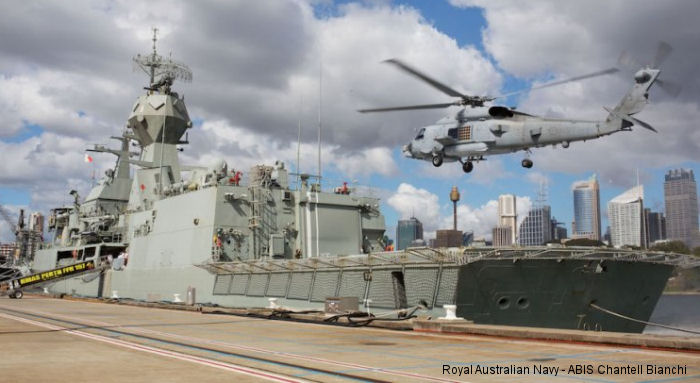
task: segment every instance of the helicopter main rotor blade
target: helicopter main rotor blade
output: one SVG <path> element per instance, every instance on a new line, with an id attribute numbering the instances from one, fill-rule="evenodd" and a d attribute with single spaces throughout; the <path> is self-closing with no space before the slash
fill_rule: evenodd
<path id="1" fill-rule="evenodd" d="M 657 77 L 656 83 L 667 93 L 672 97 L 677 97 L 680 93 L 682 89 L 681 85 L 671 81 L 659 79 Z"/>
<path id="2" fill-rule="evenodd" d="M 546 88 L 583 80 L 596 77 L 605 75 L 615 73 L 620 69 L 612 67 L 607 69 L 583 75 L 570 78 L 541 85 L 530 88 L 512 92 L 507 93 L 499 95 L 493 98 L 500 98 L 507 97 L 518 94 L 522 93 Z"/>
<path id="3" fill-rule="evenodd" d="M 658 45 L 657 50 L 652 66 L 652 68 L 658 69 L 661 64 L 667 59 L 672 51 L 671 45 L 665 42 L 661 41 Z"/>
<path id="4" fill-rule="evenodd" d="M 621 67 L 633 72 L 639 70 L 643 65 L 629 54 L 625 49 L 618 58 L 617 65 L 619 67 Z"/>
<path id="5" fill-rule="evenodd" d="M 392 64 L 404 71 L 420 79 L 429 84 L 435 88 L 446 94 L 450 96 L 455 97 L 465 98 L 465 95 L 436 80 L 421 72 L 411 67 L 397 59 L 390 59 L 383 61 L 386 63 Z"/>
<path id="6" fill-rule="evenodd" d="M 445 108 L 450 106 L 461 105 L 458 103 L 453 102 L 449 103 L 429 104 L 408 106 L 388 107 L 382 108 L 362 109 L 357 111 L 361 113 L 381 112 L 394 111 L 409 110 L 432 109 L 441 108 Z"/>

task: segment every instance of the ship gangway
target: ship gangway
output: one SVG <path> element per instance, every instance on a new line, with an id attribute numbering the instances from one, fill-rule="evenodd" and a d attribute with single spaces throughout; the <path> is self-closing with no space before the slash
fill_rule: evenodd
<path id="1" fill-rule="evenodd" d="M 92 259 L 62 266 L 57 268 L 34 273 L 26 275 L 17 275 L 20 273 L 14 273 L 8 278 L 0 279 L 0 295 L 7 295 L 11 298 L 20 299 L 23 297 L 23 289 L 30 287 L 40 287 L 45 284 L 54 283 L 66 279 L 92 273 L 101 272 L 111 266 L 105 256 L 104 258 Z"/>

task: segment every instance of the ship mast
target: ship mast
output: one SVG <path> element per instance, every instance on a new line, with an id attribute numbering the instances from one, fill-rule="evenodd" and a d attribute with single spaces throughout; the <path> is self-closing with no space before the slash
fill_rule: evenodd
<path id="1" fill-rule="evenodd" d="M 153 50 L 151 60 L 151 62 L 155 63 L 158 56 L 156 47 L 157 37 L 158 28 L 157 27 L 153 27 L 152 29 L 153 33 L 153 39 L 152 37 L 153 45 Z M 155 65 L 149 65 L 150 69 L 150 85 L 153 86 L 155 78 Z"/>
<path id="2" fill-rule="evenodd" d="M 156 45 L 157 41 L 157 36 L 159 28 L 152 28 L 153 34 L 152 40 L 153 44 L 152 53 L 148 55 L 143 56 L 139 54 L 133 58 L 135 69 L 138 68 L 144 71 L 149 76 L 150 84 L 146 89 L 152 91 L 158 91 L 164 94 L 169 94 L 171 85 L 176 78 L 186 82 L 191 82 L 192 78 L 192 71 L 188 66 L 181 62 L 176 61 L 169 57 L 165 58 L 158 54 Z"/>

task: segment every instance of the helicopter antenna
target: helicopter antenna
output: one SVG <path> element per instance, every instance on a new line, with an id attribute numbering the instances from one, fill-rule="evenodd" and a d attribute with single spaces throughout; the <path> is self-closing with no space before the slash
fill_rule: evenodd
<path id="1" fill-rule="evenodd" d="M 156 90 L 162 87 L 164 91 L 169 92 L 169 88 L 175 79 L 179 79 L 185 82 L 191 82 L 192 78 L 192 71 L 188 66 L 181 62 L 176 61 L 169 58 L 164 58 L 157 53 L 157 37 L 159 29 L 155 27 L 152 28 L 153 33 L 152 42 L 153 40 L 152 52 L 148 55 L 143 55 L 139 54 L 133 58 L 134 70 L 141 69 L 145 74 L 149 76 L 150 83 L 147 89 L 152 90 Z"/>

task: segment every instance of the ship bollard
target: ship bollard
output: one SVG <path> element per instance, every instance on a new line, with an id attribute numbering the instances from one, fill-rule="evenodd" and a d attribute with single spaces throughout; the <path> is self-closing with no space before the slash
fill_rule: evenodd
<path id="1" fill-rule="evenodd" d="M 269 304 L 268 308 L 271 309 L 277 309 L 280 307 L 277 303 L 278 298 L 268 298 Z"/>
<path id="2" fill-rule="evenodd" d="M 463 318 L 460 318 L 456 316 L 456 305 L 444 305 L 443 308 L 444 308 L 446 312 L 446 316 L 444 317 L 440 317 L 437 319 L 444 320 L 463 320 Z"/>
<path id="3" fill-rule="evenodd" d="M 112 290 L 112 294 L 111 299 L 119 299 L 118 292 L 117 290 Z"/>
<path id="4" fill-rule="evenodd" d="M 196 288 L 192 287 L 193 286 L 188 286 L 186 298 L 186 304 L 190 306 L 191 306 L 195 305 L 196 301 Z"/>
<path id="5" fill-rule="evenodd" d="M 363 301 L 365 305 L 367 312 L 368 315 L 371 316 L 370 305 L 372 303 L 372 299 L 364 299 Z"/>
<path id="6" fill-rule="evenodd" d="M 180 303 L 184 302 L 180 299 L 180 294 L 176 293 L 174 293 L 173 296 L 174 296 L 173 303 Z"/>

